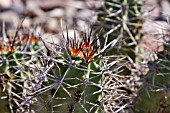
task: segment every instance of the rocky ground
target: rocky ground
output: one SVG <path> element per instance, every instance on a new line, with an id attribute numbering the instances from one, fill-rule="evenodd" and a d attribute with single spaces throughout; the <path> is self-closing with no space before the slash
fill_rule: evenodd
<path id="1" fill-rule="evenodd" d="M 102 6 L 103 2 L 103 0 L 47 0 L 0 0 L 0 21 L 5 20 L 7 33 L 11 33 L 11 29 L 13 29 L 17 28 L 18 23 L 22 20 L 24 20 L 23 25 L 23 27 L 30 28 L 37 28 L 38 32 L 39 33 L 43 34 L 44 37 L 54 36 L 55 37 L 61 33 L 61 20 L 66 23 L 69 28 L 75 28 L 80 30 L 84 30 L 84 28 L 85 28 L 96 21 L 97 17 L 97 13 L 96 9 Z M 144 30 L 142 31 L 146 32 L 146 36 L 144 36 L 142 43 L 146 49 L 147 51 L 148 49 L 147 48 L 150 44 L 151 41 L 153 37 L 154 36 L 148 35 L 148 33 L 155 32 L 162 32 L 158 26 L 160 24 L 167 27 L 167 23 L 165 22 L 170 14 L 169 9 L 170 11 L 170 3 L 166 0 L 146 0 L 146 1 L 143 7 L 143 11 L 147 13 L 144 14 L 150 17 L 146 19 L 146 20 L 144 24 Z M 156 50 L 155 49 L 159 47 L 156 47 L 161 45 L 160 43 L 156 43 L 150 46 L 152 50 Z M 53 39 L 56 40 L 58 44 L 61 41 L 57 38 Z M 159 24 L 155 23 L 159 21 Z M 74 30 L 70 29 L 70 32 Z M 151 40 L 145 40 L 146 38 Z"/>
<path id="2" fill-rule="evenodd" d="M 5 20 L 7 33 L 10 33 L 11 36 L 11 30 L 13 31 L 15 28 L 15 31 L 20 21 L 24 20 L 22 24 L 24 28 L 29 28 L 27 29 L 33 28 L 40 34 L 44 37 L 46 38 L 50 36 L 50 37 L 54 37 L 53 41 L 54 40 L 58 43 L 60 43 L 60 39 L 57 38 L 60 37 L 61 31 L 61 21 L 62 19 L 64 25 L 63 26 L 65 27 L 67 23 L 68 28 L 75 28 L 80 30 L 84 30 L 84 28 L 85 28 L 96 21 L 97 17 L 97 13 L 94 11 L 98 8 L 101 7 L 103 3 L 102 0 L 50 0 L 13 0 L 0 0 L 0 21 Z M 70 33 L 74 29 L 69 29 Z M 49 37 L 48 40 L 50 40 Z"/>

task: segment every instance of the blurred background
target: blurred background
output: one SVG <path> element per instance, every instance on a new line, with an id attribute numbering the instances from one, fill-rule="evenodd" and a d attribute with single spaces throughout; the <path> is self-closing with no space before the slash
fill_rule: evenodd
<path id="1" fill-rule="evenodd" d="M 11 32 L 11 30 L 17 28 L 18 23 L 23 20 L 24 20 L 22 26 L 25 28 L 34 28 L 35 31 L 37 29 L 39 33 L 43 34 L 43 36 L 56 35 L 61 32 L 61 20 L 67 24 L 68 28 L 76 28 L 82 30 L 86 27 L 93 23 L 97 20 L 97 13 L 94 11 L 98 8 L 102 6 L 103 2 L 102 0 L 0 0 L 0 21 L 5 20 L 7 33 Z M 55 40 L 59 41 L 58 39 Z"/>
<path id="2" fill-rule="evenodd" d="M 0 21 L 5 20 L 6 26 L 6 28 L 8 35 L 14 31 L 11 31 L 18 27 L 17 26 L 20 21 L 24 20 L 22 24 L 24 28 L 34 28 L 34 30 L 38 30 L 38 33 L 43 34 L 44 38 L 55 34 L 56 36 L 61 30 L 61 20 L 62 20 L 67 23 L 68 28 L 74 28 L 79 29 L 80 31 L 84 30 L 84 28 L 97 22 L 97 14 L 100 13 L 97 9 L 101 8 L 103 5 L 105 0 L 0 0 Z M 148 17 L 144 19 L 145 21 L 143 25 L 143 31 L 146 32 L 153 32 L 162 31 L 157 27 L 158 25 L 157 23 L 155 26 L 155 22 L 159 22 L 162 26 L 167 26 L 167 20 L 165 16 L 163 15 L 170 15 L 170 4 L 168 0 L 145 0 L 143 5 L 143 9 L 142 9 L 145 15 Z M 145 46 L 143 47 L 149 46 L 152 41 L 148 40 L 147 41 L 145 40 L 148 36 L 148 34 L 144 36 L 144 41 L 141 43 Z M 61 42 L 59 40 L 55 38 L 56 42 L 59 43 Z M 155 44 L 151 45 L 154 49 Z M 72 30 L 73 29 L 69 29 L 71 33 Z M 150 39 L 153 37 L 149 35 Z"/>

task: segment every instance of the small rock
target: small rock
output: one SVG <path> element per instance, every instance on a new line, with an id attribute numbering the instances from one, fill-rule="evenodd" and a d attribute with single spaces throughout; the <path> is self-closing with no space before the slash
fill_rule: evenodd
<path id="1" fill-rule="evenodd" d="M 49 18 L 46 23 L 44 27 L 45 32 L 51 33 L 54 34 L 58 33 L 60 31 L 59 22 L 58 24 L 57 19 L 53 18 Z"/>
<path id="2" fill-rule="evenodd" d="M 12 0 L 0 0 L 0 8 L 9 8 L 12 4 Z"/>
<path id="3" fill-rule="evenodd" d="M 53 9 L 53 10 L 49 12 L 49 16 L 52 17 L 59 17 L 57 18 L 63 17 L 65 12 L 64 11 L 64 10 L 60 8 L 57 8 Z"/>

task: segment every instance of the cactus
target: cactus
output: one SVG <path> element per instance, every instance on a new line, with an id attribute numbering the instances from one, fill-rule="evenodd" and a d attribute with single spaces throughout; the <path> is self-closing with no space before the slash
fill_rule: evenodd
<path id="1" fill-rule="evenodd" d="M 169 67 L 170 65 L 168 59 L 169 61 L 169 41 L 165 39 L 170 36 L 168 34 L 168 33 L 166 34 L 160 34 L 161 37 L 164 41 L 164 50 L 162 51 L 157 53 L 157 59 L 156 59 L 152 61 L 148 62 L 149 71 L 146 74 L 143 79 L 143 84 L 140 91 L 139 92 L 139 96 L 136 98 L 134 110 L 137 113 L 144 113 L 142 112 L 151 113 L 166 113 L 170 112 L 170 108 L 169 107 L 170 103 L 169 90 Z M 156 39 L 154 40 L 157 41 Z M 156 37 L 156 35 L 154 36 Z"/>
<path id="2" fill-rule="evenodd" d="M 36 44 L 39 40 L 39 38 L 38 38 L 33 35 L 29 35 L 26 33 L 22 32 L 22 31 L 25 29 L 20 26 L 19 25 L 14 36 L 12 38 L 11 36 L 5 33 L 5 22 L 2 22 L 2 35 L 0 47 L 1 61 L 0 71 L 1 79 L 0 78 L 1 86 L 1 90 L 0 88 L 1 95 L 2 101 L 1 107 L 5 108 L 6 109 L 1 109 L 0 112 L 10 112 L 12 113 L 16 111 L 20 106 L 19 106 L 22 102 L 26 96 L 26 93 L 25 93 L 27 86 L 28 83 L 26 83 L 29 75 L 30 73 L 29 69 L 24 65 L 29 63 L 26 61 L 28 61 L 34 58 L 24 53 L 25 51 L 28 53 L 35 50 L 38 47 L 35 47 Z M 21 37 L 21 42 L 19 38 L 19 37 Z M 32 42 L 32 47 L 30 46 L 31 44 Z M 23 33 L 21 35 L 20 32 L 21 32 Z"/>
<path id="3" fill-rule="evenodd" d="M 80 34 L 83 36 L 78 36 L 78 34 L 75 34 L 74 39 L 73 41 L 67 32 L 67 38 L 65 38 L 65 42 L 62 48 L 64 48 L 64 54 L 52 55 L 54 53 L 60 53 L 60 52 L 48 47 L 47 50 L 47 54 L 43 56 L 43 61 L 44 61 L 48 64 L 47 58 L 48 60 L 49 58 L 49 65 L 47 65 L 46 66 L 48 70 L 46 70 L 48 82 L 44 83 L 44 88 L 49 86 L 49 89 L 46 89 L 49 98 L 48 98 L 41 96 L 47 101 L 48 101 L 51 107 L 48 111 L 57 112 L 74 112 L 81 113 L 92 112 L 90 113 L 97 112 L 103 112 L 103 107 L 101 106 L 102 86 L 102 75 L 98 75 L 95 73 L 100 73 L 101 71 L 101 63 L 99 55 L 98 57 L 99 50 L 97 44 L 97 38 L 93 40 L 92 33 L 92 29 L 90 33 L 84 33 Z M 33 92 L 34 93 L 32 94 L 41 93 L 42 87 L 39 91 Z M 58 50 L 59 50 L 60 47 L 54 47 Z M 76 35 L 77 36 L 82 38 L 77 39 Z M 52 46 L 56 46 L 53 43 Z M 50 65 L 52 67 L 49 69 Z"/>
<path id="4" fill-rule="evenodd" d="M 1 58 L 1 69 L 0 67 L 1 85 L 0 96 L 6 98 L 1 101 L 0 107 L 3 107 L 7 105 L 11 109 L 7 111 L 10 112 L 42 112 L 49 113 L 53 112 L 86 113 L 121 112 L 119 113 L 133 112 L 137 112 L 141 113 L 146 112 L 152 113 L 169 112 L 169 94 L 168 96 L 169 82 L 168 72 L 169 70 L 169 41 L 165 42 L 165 47 L 163 52 L 159 52 L 157 60 L 148 62 L 149 71 L 139 78 L 135 73 L 140 67 L 139 65 L 142 60 L 138 56 L 139 51 L 137 51 L 139 47 L 138 44 L 142 35 L 139 29 L 141 26 L 142 22 L 140 10 L 141 10 L 142 1 L 130 0 L 105 0 L 103 6 L 98 11 L 98 19 L 91 29 L 86 31 L 75 31 L 74 37 L 71 37 L 68 28 L 62 30 L 66 32 L 66 34 L 63 33 L 63 45 L 59 45 L 49 42 L 44 41 L 41 37 L 37 38 L 30 34 L 26 34 L 20 35 L 19 32 L 23 32 L 23 29 L 18 29 L 15 38 L 21 37 L 31 37 L 25 40 L 20 40 L 20 42 L 12 42 L 12 47 L 9 42 L 9 46 L 4 45 L 0 46 Z M 142 84 L 132 81 L 136 81 L 141 78 Z M 36 43 L 24 43 L 28 41 L 36 41 Z M 40 47 L 46 48 L 42 50 Z"/>
<path id="5" fill-rule="evenodd" d="M 104 6 L 105 9 L 99 9 L 100 12 L 98 20 L 102 26 L 95 24 L 93 30 L 97 32 L 91 32 L 93 31 L 76 34 L 76 32 L 72 40 L 68 32 L 66 36 L 63 35 L 64 41 L 65 39 L 63 46 L 58 46 L 52 43 L 50 47 L 46 47 L 47 53 L 43 53 L 42 61 L 44 62 L 45 72 L 44 70 L 48 82 L 43 82 L 43 87 L 31 93 L 31 95 L 41 95 L 44 100 L 47 111 L 54 112 L 67 112 L 84 113 L 91 112 L 89 113 L 98 112 L 122 112 L 129 111 L 132 107 L 133 99 L 135 96 L 134 86 L 131 84 L 129 82 L 132 76 L 133 62 L 135 62 L 135 49 L 137 44 L 136 40 L 140 38 L 140 34 L 138 28 L 141 21 L 139 13 L 141 4 L 132 0 L 112 1 L 106 0 Z M 102 36 L 98 33 L 102 30 L 96 30 L 97 26 L 102 27 L 104 36 Z"/>
<path id="6" fill-rule="evenodd" d="M 133 100 L 137 94 L 137 90 L 139 86 L 138 84 L 133 85 L 134 82 L 130 82 L 131 80 L 135 80 L 135 78 L 139 78 L 134 74 L 134 70 L 138 70 L 139 69 L 134 66 L 137 66 L 138 62 L 137 55 L 138 54 L 136 50 L 138 47 L 138 42 L 139 42 L 142 35 L 139 28 L 142 26 L 142 21 L 143 21 L 141 17 L 142 16 L 141 9 L 142 1 L 128 0 L 105 0 L 104 5 L 98 12 L 99 14 L 98 21 L 103 28 L 104 30 L 104 34 L 106 37 L 104 38 L 105 42 L 106 43 L 100 44 L 102 45 L 111 44 L 105 53 L 108 55 L 115 55 L 120 58 L 120 57 L 124 58 L 120 60 L 116 59 L 115 60 L 115 61 L 119 60 L 118 61 L 115 66 L 110 68 L 110 69 L 112 73 L 105 77 L 105 87 L 107 87 L 107 89 L 114 89 L 112 90 L 106 90 L 105 97 L 105 107 L 106 112 L 128 112 L 132 111 L 133 105 Z M 114 41 L 115 40 L 117 41 L 116 45 Z M 108 61 L 112 61 L 110 58 Z"/>

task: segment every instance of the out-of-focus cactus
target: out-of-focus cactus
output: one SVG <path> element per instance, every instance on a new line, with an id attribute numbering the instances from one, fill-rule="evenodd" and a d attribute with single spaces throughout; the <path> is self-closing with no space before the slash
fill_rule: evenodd
<path id="1" fill-rule="evenodd" d="M 170 103 L 169 88 L 170 81 L 169 72 L 169 65 L 170 67 L 169 56 L 170 51 L 169 42 L 169 35 L 166 31 L 167 34 L 160 34 L 159 37 L 161 36 L 162 40 L 164 40 L 164 49 L 162 52 L 158 52 L 157 55 L 157 59 L 148 63 L 149 71 L 144 77 L 142 81 L 143 81 L 143 84 L 140 91 L 139 92 L 139 96 L 136 98 L 134 110 L 137 113 L 169 113 L 170 111 L 170 106 L 169 108 Z M 157 41 L 156 38 L 155 41 Z"/>

